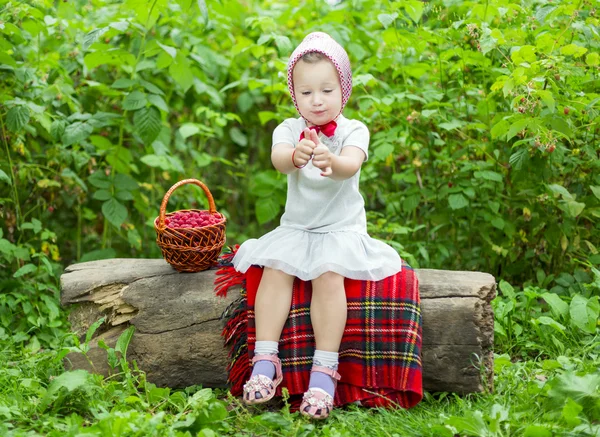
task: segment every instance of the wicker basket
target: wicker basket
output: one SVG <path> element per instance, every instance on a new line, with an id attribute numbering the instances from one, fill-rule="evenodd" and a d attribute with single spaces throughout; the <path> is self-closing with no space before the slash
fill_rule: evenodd
<path id="1" fill-rule="evenodd" d="M 226 217 L 216 211 L 213 197 L 206 185 L 195 179 L 186 179 L 178 182 L 169 189 L 162 200 L 159 216 L 155 219 L 154 224 L 157 235 L 156 241 L 162 252 L 164 259 L 179 272 L 196 272 L 208 269 L 214 265 L 226 241 Z M 173 228 L 167 227 L 165 220 L 179 212 L 206 212 L 206 210 L 181 210 L 166 214 L 167 203 L 173 191 L 184 184 L 194 184 L 202 188 L 209 202 L 209 213 L 219 215 L 223 221 L 217 224 L 200 227 L 188 228 Z"/>

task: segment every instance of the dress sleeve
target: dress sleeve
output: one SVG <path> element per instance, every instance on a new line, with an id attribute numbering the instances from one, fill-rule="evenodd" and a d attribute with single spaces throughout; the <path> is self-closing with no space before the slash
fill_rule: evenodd
<path id="1" fill-rule="evenodd" d="M 370 136 L 369 131 L 365 124 L 354 119 L 348 133 L 343 141 L 342 148 L 348 146 L 354 146 L 359 148 L 364 151 L 365 155 L 365 161 L 367 161 L 369 156 L 368 151 Z"/>
<path id="2" fill-rule="evenodd" d="M 292 126 L 289 120 L 285 120 L 285 121 L 278 125 L 273 132 L 273 140 L 272 147 L 278 144 L 284 143 L 289 144 L 295 147 L 296 143 L 298 142 L 297 139 L 294 139 Z"/>

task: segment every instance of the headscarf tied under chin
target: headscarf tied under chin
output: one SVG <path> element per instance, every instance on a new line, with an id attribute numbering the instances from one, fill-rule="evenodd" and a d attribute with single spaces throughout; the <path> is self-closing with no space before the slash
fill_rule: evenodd
<path id="1" fill-rule="evenodd" d="M 300 113 L 296 100 L 293 84 L 293 69 L 300 58 L 305 54 L 311 52 L 318 52 L 326 56 L 334 65 L 338 73 L 342 90 L 342 104 L 340 114 L 343 110 L 351 94 L 352 88 L 352 73 L 349 58 L 343 47 L 327 34 L 323 32 L 313 32 L 306 36 L 299 46 L 293 52 L 289 60 L 287 68 L 288 87 L 295 106 L 299 113 Z"/>

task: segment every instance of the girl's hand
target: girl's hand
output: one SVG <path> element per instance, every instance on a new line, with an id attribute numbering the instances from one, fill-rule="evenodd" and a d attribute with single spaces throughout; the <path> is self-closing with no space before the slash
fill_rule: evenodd
<path id="1" fill-rule="evenodd" d="M 322 170 L 321 176 L 330 176 L 332 173 L 331 167 L 332 163 L 332 155 L 328 148 L 320 142 L 317 132 L 314 130 L 310 130 L 310 137 L 309 137 L 316 146 L 313 151 L 313 165 L 318 168 Z M 306 131 L 305 134 L 306 137 Z"/>
<path id="2" fill-rule="evenodd" d="M 309 130 L 307 127 L 304 131 L 305 138 L 300 141 L 296 146 L 294 155 L 293 159 L 293 163 L 298 167 L 302 167 L 308 163 L 312 158 L 314 150 L 316 146 L 309 136 Z"/>

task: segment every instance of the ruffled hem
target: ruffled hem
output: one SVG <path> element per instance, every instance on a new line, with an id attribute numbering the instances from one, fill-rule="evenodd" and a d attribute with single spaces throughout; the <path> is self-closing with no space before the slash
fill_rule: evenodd
<path id="1" fill-rule="evenodd" d="M 338 231 L 326 233 L 320 233 L 279 227 L 259 238 L 248 240 L 241 245 L 232 261 L 234 267 L 237 271 L 245 273 L 251 265 L 264 266 L 279 270 L 305 281 L 313 280 L 326 272 L 335 272 L 348 279 L 378 281 L 395 274 L 401 270 L 402 261 L 395 250 L 383 242 L 372 238 L 368 235 L 352 231 Z"/>

